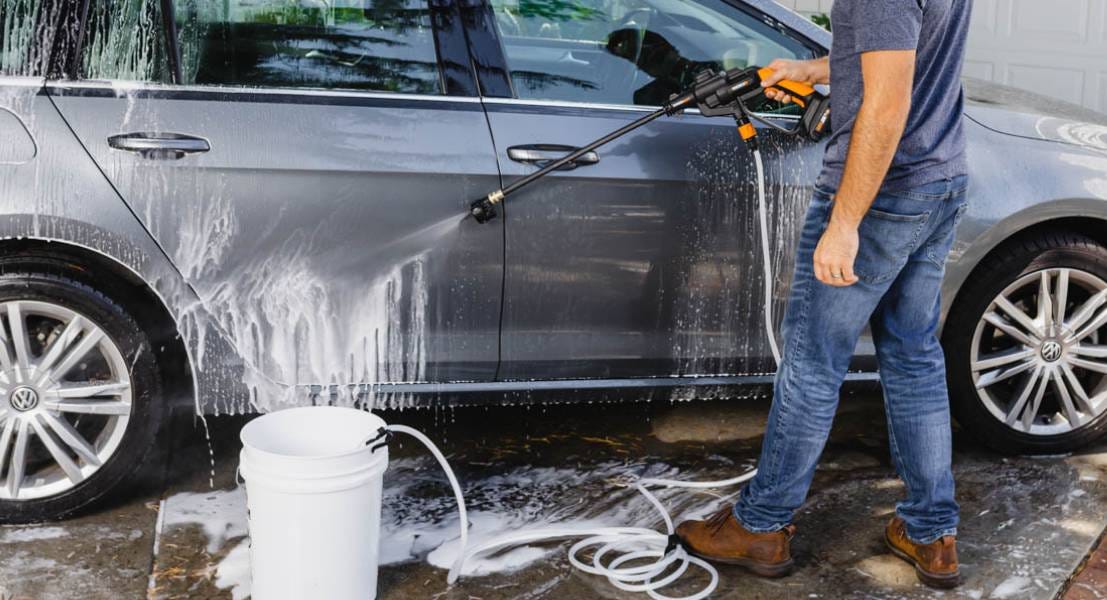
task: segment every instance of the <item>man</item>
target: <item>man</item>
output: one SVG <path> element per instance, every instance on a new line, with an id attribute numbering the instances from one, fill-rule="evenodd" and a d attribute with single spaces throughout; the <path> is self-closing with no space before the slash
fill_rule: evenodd
<path id="1" fill-rule="evenodd" d="M 782 576 L 792 569 L 789 542 L 794 533 L 793 516 L 805 498 L 832 422 L 850 355 L 865 324 L 871 325 L 884 393 L 892 458 L 907 493 L 886 529 L 885 540 L 894 553 L 913 564 L 921 581 L 935 587 L 953 587 L 960 583 L 955 541 L 958 513 L 951 467 L 951 429 L 943 356 L 936 334 L 944 266 L 965 201 L 966 175 L 960 78 L 971 0 L 836 0 L 831 17 L 835 35 L 829 59 L 773 62 L 774 78 L 832 85 L 832 133 L 798 248 L 790 298 L 782 326 L 783 354 L 775 380 L 773 401 L 757 473 L 735 503 L 705 521 L 683 522 L 676 531 L 689 551 L 704 558 L 741 565 L 762 576 Z"/>

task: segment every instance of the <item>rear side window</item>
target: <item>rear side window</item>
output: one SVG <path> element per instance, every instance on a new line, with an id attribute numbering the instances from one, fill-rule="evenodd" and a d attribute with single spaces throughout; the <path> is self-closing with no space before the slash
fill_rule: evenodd
<path id="1" fill-rule="evenodd" d="M 171 81 L 159 0 L 91 0 L 85 33 L 86 44 L 82 58 L 82 73 L 85 78 L 96 79 L 166 82 Z"/>
<path id="2" fill-rule="evenodd" d="M 426 0 L 332 0 L 328 2 L 303 0 L 177 0 L 175 6 L 181 58 L 182 84 L 266 87 L 365 90 L 425 94 L 443 94 L 429 8 Z"/>
<path id="3" fill-rule="evenodd" d="M 66 7 L 60 1 L 38 0 L 0 0 L 0 75 L 19 76 L 46 76 L 52 67 L 59 67 L 58 63 L 51 64 L 52 54 L 63 55 L 71 50 L 71 43 L 76 37 L 76 20 L 72 14 L 66 12 Z"/>
<path id="4" fill-rule="evenodd" d="M 805 45 L 723 0 L 491 0 L 516 95 L 523 99 L 574 101 L 596 103 L 657 106 L 692 83 L 696 74 L 706 69 L 717 70 L 767 64 L 776 58 L 812 58 L 814 53 Z"/>
<path id="5" fill-rule="evenodd" d="M 34 39 L 34 30 L 39 4 L 34 0 L 0 0 L 0 51 L 0 75 L 33 75 L 35 70 L 30 63 L 32 46 Z"/>

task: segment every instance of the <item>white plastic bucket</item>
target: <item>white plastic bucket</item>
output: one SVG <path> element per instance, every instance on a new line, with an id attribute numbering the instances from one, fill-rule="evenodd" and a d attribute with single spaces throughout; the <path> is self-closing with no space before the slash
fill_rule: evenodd
<path id="1" fill-rule="evenodd" d="M 253 599 L 270 600 L 317 598 L 332 600 L 372 600 L 376 594 L 383 472 L 387 469 L 388 446 L 364 443 L 387 426 L 382 419 L 368 412 L 340 407 L 301 407 L 271 413 L 250 421 L 241 431 L 240 475 L 246 486 Z"/>

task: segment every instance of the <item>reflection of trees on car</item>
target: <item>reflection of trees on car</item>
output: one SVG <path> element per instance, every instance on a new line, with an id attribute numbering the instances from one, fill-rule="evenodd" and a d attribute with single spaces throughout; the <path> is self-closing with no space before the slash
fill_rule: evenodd
<path id="1" fill-rule="evenodd" d="M 84 55 L 83 73 L 90 78 L 108 78 L 130 80 L 168 81 L 168 63 L 162 39 L 151 35 L 135 35 L 136 31 L 155 31 L 161 22 L 160 3 L 155 0 L 95 2 L 90 6 L 85 36 L 88 40 L 88 48 Z"/>
<path id="2" fill-rule="evenodd" d="M 558 75 L 535 71 L 512 71 L 512 78 L 518 83 L 523 83 L 525 88 L 532 91 L 538 91 L 563 86 L 569 86 L 580 89 L 596 90 L 601 88 L 593 82 L 568 76 Z"/>
<path id="3" fill-rule="evenodd" d="M 322 26 L 326 24 L 326 15 L 321 7 L 309 6 L 303 6 L 298 2 L 290 2 L 284 5 L 266 7 L 250 15 L 247 21 L 255 23 Z"/>
<path id="4" fill-rule="evenodd" d="M 560 39 L 591 40 L 603 37 L 608 16 L 602 9 L 578 1 L 558 0 L 520 0 L 516 2 L 496 2 L 494 8 L 499 24 L 501 34 L 506 35 Z"/>
<path id="5" fill-rule="evenodd" d="M 37 0 L 0 0 L 0 73 L 7 75 L 31 75 L 37 71 L 30 67 L 37 61 L 31 60 L 30 53 L 37 51 L 41 52 L 43 45 L 36 37 L 42 31 L 36 32 L 34 25 L 43 4 Z"/>
<path id="6" fill-rule="evenodd" d="M 273 2 L 238 13 L 216 10 L 202 0 L 195 0 L 177 8 L 181 34 L 182 60 L 186 83 L 284 87 L 335 88 L 430 94 L 441 93 L 432 37 L 431 12 L 425 2 L 408 0 L 375 0 L 359 7 L 305 6 L 304 2 Z"/>
<path id="7" fill-rule="evenodd" d="M 597 8 L 585 5 L 579 2 L 564 0 L 520 0 L 513 12 L 517 12 L 520 16 L 529 18 L 534 17 L 542 18 L 553 21 L 594 20 L 604 18 L 604 13 Z"/>

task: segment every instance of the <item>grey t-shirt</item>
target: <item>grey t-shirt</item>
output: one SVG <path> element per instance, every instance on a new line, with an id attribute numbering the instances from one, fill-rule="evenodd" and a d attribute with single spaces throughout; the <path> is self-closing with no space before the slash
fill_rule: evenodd
<path id="1" fill-rule="evenodd" d="M 881 190 L 885 192 L 901 191 L 927 183 L 966 174 L 965 144 L 961 118 L 963 103 L 961 73 L 972 0 L 835 0 L 831 16 L 834 35 L 830 54 L 832 131 L 818 185 L 829 190 L 837 190 L 843 173 L 852 130 L 864 94 L 860 55 L 873 50 L 917 50 L 911 108 L 905 130 Z"/>

